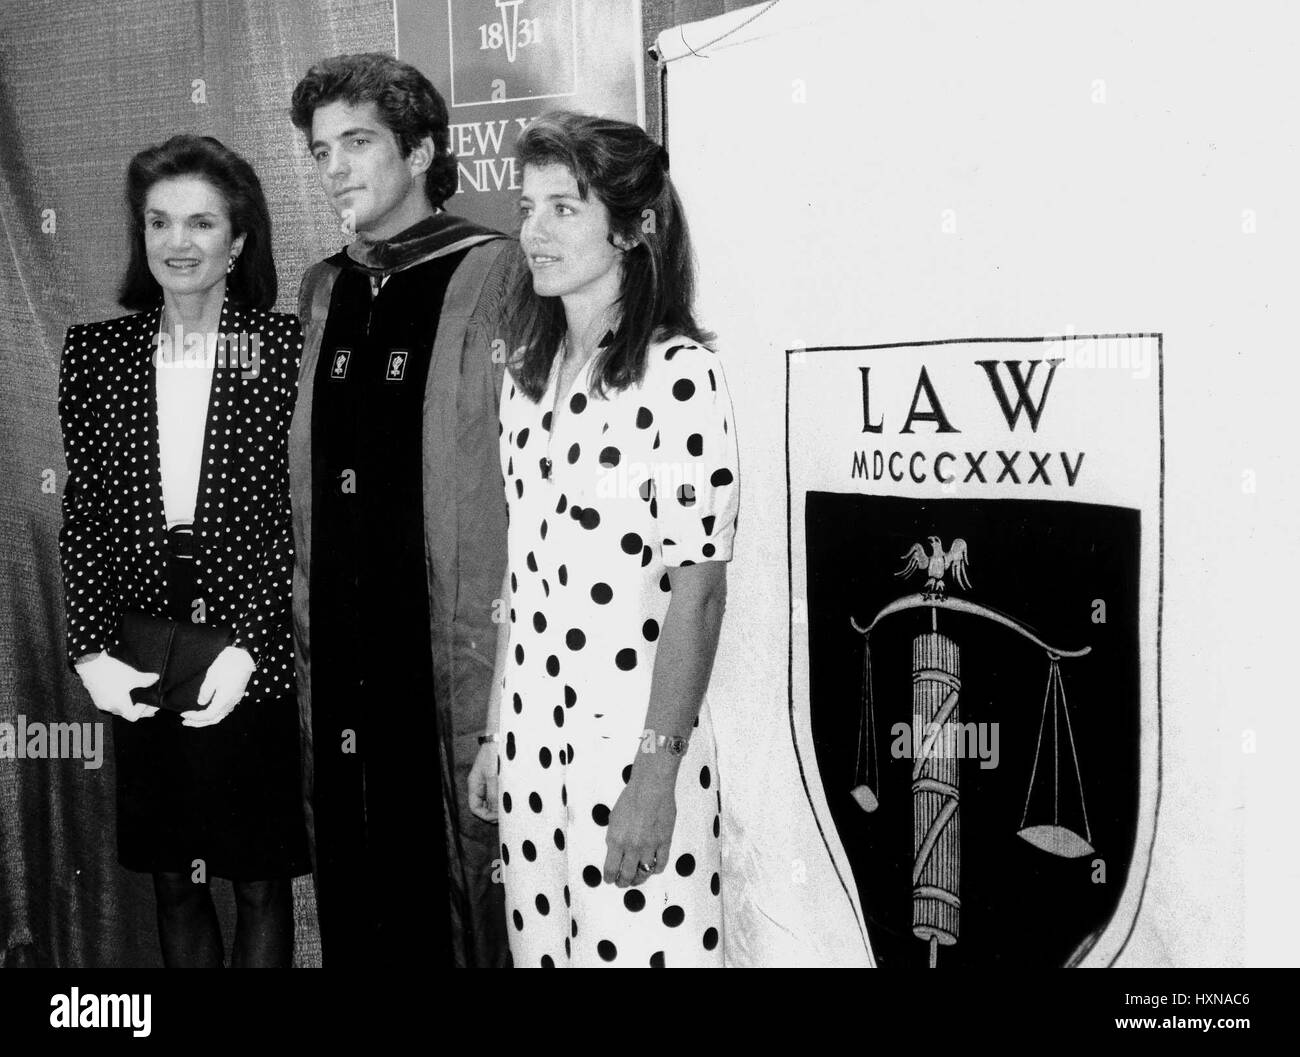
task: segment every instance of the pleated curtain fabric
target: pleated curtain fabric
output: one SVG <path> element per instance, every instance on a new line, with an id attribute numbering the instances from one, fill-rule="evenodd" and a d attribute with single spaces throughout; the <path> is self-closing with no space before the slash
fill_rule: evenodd
<path id="1" fill-rule="evenodd" d="M 126 164 L 135 152 L 181 131 L 214 136 L 249 159 L 259 175 L 271 208 L 280 287 L 277 309 L 294 312 L 298 280 L 307 265 L 339 249 L 342 237 L 320 191 L 305 145 L 287 117 L 292 87 L 315 59 L 340 52 L 394 50 L 392 0 L 9 0 L 0 6 L 0 556 L 0 723 L 96 721 L 100 718 L 64 660 L 62 591 L 57 550 L 61 495 L 66 478 L 56 406 L 58 362 L 67 325 L 123 314 L 114 299 L 125 261 L 126 223 L 123 189 Z M 81 760 L 0 759 L 0 966 L 159 966 L 151 883 L 116 866 L 112 760 L 106 743 L 102 768 L 90 769 Z M 319 965 L 319 943 L 311 879 L 296 881 L 297 965 Z M 228 945 L 234 913 L 227 884 L 213 885 Z"/>
<path id="2" fill-rule="evenodd" d="M 342 245 L 337 223 L 324 202 L 303 142 L 287 118 L 292 87 L 315 59 L 336 53 L 396 49 L 392 0 L 5 0 L 0 5 L 0 554 L 0 723 L 95 721 L 98 717 L 63 656 L 63 601 L 57 550 L 61 495 L 66 478 L 56 406 L 58 362 L 66 326 L 123 314 L 114 299 L 126 252 L 124 173 L 131 155 L 180 131 L 213 135 L 249 159 L 261 179 L 271 210 L 280 287 L 277 310 L 293 312 L 302 271 Z M 151 966 L 160 964 L 150 879 L 121 870 L 114 860 L 113 762 L 106 744 L 103 767 L 89 770 L 78 760 L 0 760 L 0 966 Z M 745 6 L 744 0 L 642 0 L 643 40 L 653 41 L 661 29 Z M 295 882 L 296 964 L 319 965 L 319 945 L 311 880 Z M 659 136 L 658 70 L 647 56 L 647 128 Z M 227 938 L 234 914 L 226 885 L 213 885 Z"/>

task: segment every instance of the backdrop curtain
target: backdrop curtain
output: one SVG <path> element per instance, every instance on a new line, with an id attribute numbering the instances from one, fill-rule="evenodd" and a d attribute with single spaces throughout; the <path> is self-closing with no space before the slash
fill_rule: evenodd
<path id="1" fill-rule="evenodd" d="M 98 718 L 63 655 L 63 600 L 56 549 L 65 472 L 56 408 L 58 361 L 67 325 L 123 314 L 114 297 L 125 256 L 124 172 L 131 155 L 180 131 L 214 135 L 249 159 L 264 185 L 273 220 L 280 289 L 277 310 L 294 311 L 299 278 L 307 265 L 338 250 L 342 237 L 320 193 L 305 147 L 286 116 L 292 87 L 314 59 L 343 51 L 395 50 L 392 0 L 8 0 L 0 10 L 0 599 L 0 721 L 91 722 Z M 0 760 L 0 966 L 151 966 L 159 964 L 151 885 L 115 864 L 112 748 L 106 742 L 103 768 L 87 770 L 79 760 Z M 644 39 L 648 45 L 663 28 L 744 7 L 738 0 L 642 0 Z M 319 965 L 319 944 L 310 879 L 296 883 L 297 965 Z M 660 136 L 659 66 L 646 57 L 647 128 Z M 213 885 L 227 938 L 233 921 L 227 885 Z"/>
<path id="2" fill-rule="evenodd" d="M 278 310 L 294 311 L 298 280 L 307 265 L 337 250 L 342 238 L 323 200 L 304 144 L 287 117 L 291 89 L 313 60 L 344 51 L 394 51 L 394 25 L 390 0 L 60 0 L 11 0 L 0 9 L 0 598 L 0 721 L 85 722 L 100 718 L 65 661 L 57 538 L 65 473 L 56 407 L 58 362 L 67 325 L 121 315 L 114 293 L 124 261 L 126 224 L 122 194 L 126 162 L 138 150 L 181 131 L 213 135 L 245 156 L 260 175 L 272 213 L 280 288 Z M 103 768 L 87 770 L 79 760 L 0 759 L 0 966 L 154 966 L 160 963 L 150 879 L 121 870 L 115 860 L 112 758 L 106 743 Z M 310 877 L 295 884 L 298 965 L 320 963 Z M 232 912 L 227 883 L 214 883 L 228 944 Z"/>

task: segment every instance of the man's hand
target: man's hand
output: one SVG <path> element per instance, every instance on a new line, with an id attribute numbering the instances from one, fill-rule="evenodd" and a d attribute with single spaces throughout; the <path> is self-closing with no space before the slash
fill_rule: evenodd
<path id="1" fill-rule="evenodd" d="M 477 817 L 487 822 L 497 822 L 499 815 L 498 802 L 498 756 L 496 743 L 489 742 L 480 746 L 478 754 L 468 776 L 468 790 L 470 811 Z"/>
<path id="2" fill-rule="evenodd" d="M 97 709 L 120 716 L 130 722 L 154 715 L 159 707 L 134 703 L 131 699 L 131 690 L 152 686 L 159 678 L 158 673 L 141 672 L 105 652 L 78 662 L 75 669 Z"/>

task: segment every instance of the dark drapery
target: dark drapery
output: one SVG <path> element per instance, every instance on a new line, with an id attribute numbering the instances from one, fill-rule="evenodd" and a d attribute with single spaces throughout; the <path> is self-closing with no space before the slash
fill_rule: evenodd
<path id="1" fill-rule="evenodd" d="M 281 311 L 294 311 L 298 279 L 308 264 L 338 250 L 342 237 L 319 190 L 306 148 L 286 117 L 292 87 L 314 59 L 339 52 L 395 48 L 391 0 L 11 0 L 0 7 L 0 593 L 0 721 L 83 722 L 99 719 L 78 681 L 65 666 L 57 538 L 65 473 L 55 402 L 62 334 L 69 324 L 119 315 L 113 294 L 123 265 L 126 234 L 121 187 L 131 154 L 180 131 L 213 135 L 248 158 L 261 178 L 273 216 Z M 160 964 L 150 883 L 115 865 L 112 757 L 106 744 L 103 768 L 87 770 L 79 760 L 0 759 L 0 965 L 147 966 Z M 310 878 L 295 885 L 299 965 L 320 964 Z M 229 943 L 231 920 L 227 884 L 214 882 Z"/>
<path id="2" fill-rule="evenodd" d="M 123 262 L 126 233 L 122 192 L 125 165 L 133 153 L 180 131 L 214 135 L 249 159 L 261 178 L 273 216 L 281 311 L 293 311 L 298 279 L 307 265 L 338 250 L 341 240 L 302 143 L 286 117 L 292 86 L 315 58 L 347 51 L 395 49 L 391 0 L 6 0 L 0 8 L 0 600 L 0 723 L 95 721 L 98 717 L 63 656 L 63 600 L 56 553 L 65 472 L 56 409 L 58 359 L 67 325 L 119 315 L 114 293 Z M 147 966 L 160 964 L 149 881 L 115 865 L 112 760 L 107 743 L 102 769 L 86 769 L 79 760 L 0 760 L 0 965 Z M 739 0 L 643 0 L 644 43 L 651 44 L 661 29 L 744 6 Z M 310 878 L 295 884 L 298 965 L 319 965 L 319 946 Z M 647 128 L 659 135 L 659 71 L 646 59 Z M 228 937 L 231 910 L 224 883 L 214 884 Z"/>

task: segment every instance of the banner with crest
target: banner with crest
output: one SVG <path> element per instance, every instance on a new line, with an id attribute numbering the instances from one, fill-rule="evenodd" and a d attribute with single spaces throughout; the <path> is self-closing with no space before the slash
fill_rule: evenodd
<path id="1" fill-rule="evenodd" d="M 1160 335 L 1118 334 L 792 349 L 787 352 L 787 454 L 791 604 L 790 709 L 802 771 L 824 796 L 810 794 L 842 841 L 873 956 L 881 968 L 1104 965 L 1113 962 L 1131 931 L 1146 878 L 1157 804 L 1163 445 Z"/>

